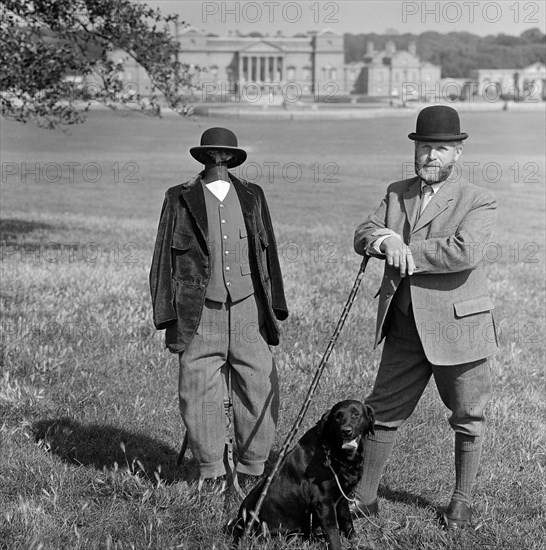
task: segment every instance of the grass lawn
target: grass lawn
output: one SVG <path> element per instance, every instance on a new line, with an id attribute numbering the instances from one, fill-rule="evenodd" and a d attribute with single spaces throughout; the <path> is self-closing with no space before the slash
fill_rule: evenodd
<path id="1" fill-rule="evenodd" d="M 0 498 L 0 548 L 8 550 L 91 549 L 218 549 L 230 547 L 221 527 L 238 511 L 239 499 L 212 493 L 200 497 L 181 480 L 194 467 L 189 457 L 179 470 L 175 461 L 183 433 L 177 405 L 177 360 L 164 349 L 163 334 L 153 330 L 147 275 L 163 196 L 167 188 L 187 180 L 201 168 L 187 153 L 207 126 L 232 127 L 250 157 L 238 174 L 262 185 L 268 198 L 279 245 L 290 316 L 283 325 L 284 339 L 275 352 L 281 380 L 281 416 L 273 460 L 294 420 L 356 276 L 361 259 L 351 250 L 354 227 L 379 203 L 389 182 L 412 175 L 413 143 L 405 136 L 414 129 L 414 116 L 328 122 L 154 119 L 94 112 L 86 123 L 64 134 L 2 121 L 1 243 Z M 447 422 L 448 415 L 433 386 L 428 388 L 412 418 L 403 427 L 380 488 L 381 515 L 374 521 L 357 521 L 357 540 L 346 548 L 389 549 L 500 548 L 508 550 L 542 548 L 545 541 L 544 267 L 545 225 L 544 190 L 544 117 L 510 112 L 462 114 L 462 130 L 470 134 L 461 161 L 461 174 L 497 193 L 499 219 L 495 242 L 484 250 L 501 347 L 493 361 L 494 395 L 488 410 L 489 426 L 475 497 L 474 530 L 449 535 L 438 528 L 437 514 L 447 504 L 453 485 L 453 435 Z M 380 283 L 381 263 L 372 261 L 300 435 L 339 399 L 365 397 L 371 388 L 381 353 L 371 345 L 375 324 L 374 294 Z M 321 543 L 277 540 L 251 545 L 255 548 L 322 548 Z"/>

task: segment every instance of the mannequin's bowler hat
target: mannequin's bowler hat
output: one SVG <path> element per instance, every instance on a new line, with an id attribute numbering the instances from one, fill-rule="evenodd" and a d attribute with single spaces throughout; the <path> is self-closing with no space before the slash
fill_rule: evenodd
<path id="1" fill-rule="evenodd" d="M 214 127 L 206 130 L 201 137 L 200 146 L 192 147 L 189 152 L 194 158 L 203 164 L 209 164 L 214 162 L 211 156 L 206 152 L 215 150 L 218 151 L 224 151 L 233 155 L 227 164 L 227 168 L 233 168 L 243 163 L 247 157 L 247 152 L 238 147 L 237 137 L 231 130 L 219 127 Z"/>

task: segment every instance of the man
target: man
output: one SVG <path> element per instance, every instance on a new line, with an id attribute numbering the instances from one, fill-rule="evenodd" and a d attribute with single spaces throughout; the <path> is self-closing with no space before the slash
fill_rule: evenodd
<path id="1" fill-rule="evenodd" d="M 449 422 L 455 433 L 455 489 L 444 517 L 445 527 L 455 529 L 468 525 L 471 513 L 471 494 L 478 470 L 484 431 L 484 409 L 492 390 L 487 358 L 496 352 L 497 340 L 491 311 L 493 307 L 486 285 L 482 252 L 486 243 L 491 239 L 496 220 L 496 201 L 491 192 L 458 178 L 453 168 L 462 153 L 463 142 L 469 135 L 460 132 L 459 116 L 453 108 L 433 105 L 422 110 L 417 119 L 416 132 L 407 136 L 415 142 L 415 177 L 391 184 L 378 209 L 356 229 L 354 244 L 356 252 L 384 259 L 385 267 L 379 297 L 375 347 L 386 338 L 373 391 L 365 402 L 375 409 L 376 424 L 375 435 L 367 438 L 365 445 L 364 474 L 356 491 L 358 512 L 366 515 L 378 513 L 377 493 L 380 477 L 394 444 L 398 428 L 412 413 L 432 375 L 442 400 L 451 411 Z"/>
<path id="2" fill-rule="evenodd" d="M 235 134 L 226 128 L 210 128 L 203 133 L 200 146 L 191 148 L 190 154 L 204 165 L 204 171 L 187 182 L 169 189 L 164 200 L 150 274 L 150 281 L 156 329 L 166 329 L 166 345 L 171 352 L 179 354 L 179 396 L 180 412 L 187 430 L 189 446 L 199 467 L 200 480 L 221 478 L 226 472 L 224 462 L 225 432 L 224 397 L 230 387 L 233 403 L 235 440 L 238 450 L 237 472 L 253 476 L 261 475 L 274 439 L 278 412 L 278 390 L 277 373 L 269 345 L 277 345 L 279 341 L 278 321 L 288 316 L 275 238 L 266 199 L 260 187 L 234 177 L 228 170 L 243 163 L 248 155 L 238 146 Z"/>

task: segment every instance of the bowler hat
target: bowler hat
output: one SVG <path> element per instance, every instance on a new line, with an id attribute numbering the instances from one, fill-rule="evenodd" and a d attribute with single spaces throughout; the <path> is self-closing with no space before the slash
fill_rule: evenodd
<path id="1" fill-rule="evenodd" d="M 206 153 L 213 150 L 228 152 L 234 156 L 227 163 L 227 168 L 233 168 L 243 163 L 247 157 L 247 152 L 238 147 L 237 137 L 231 130 L 219 127 L 214 127 L 206 130 L 201 137 L 200 146 L 192 147 L 189 152 L 194 158 L 203 164 L 208 164 L 214 162 L 212 157 Z"/>
<path id="2" fill-rule="evenodd" d="M 416 132 L 408 134 L 408 137 L 415 141 L 458 141 L 465 140 L 469 134 L 460 132 L 460 123 L 458 114 L 456 110 L 448 106 L 437 105 L 424 108 L 419 113 L 416 124 Z"/>

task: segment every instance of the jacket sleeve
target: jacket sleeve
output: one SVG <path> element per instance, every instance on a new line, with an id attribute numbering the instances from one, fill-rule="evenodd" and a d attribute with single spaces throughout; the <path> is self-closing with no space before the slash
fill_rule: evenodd
<path id="1" fill-rule="evenodd" d="M 384 255 L 377 252 L 373 247 L 373 243 L 380 237 L 390 233 L 392 231 L 386 228 L 386 219 L 388 204 L 388 193 L 383 199 L 381 203 L 375 212 L 369 216 L 367 220 L 358 226 L 355 231 L 354 242 L 354 248 L 357 253 L 361 255 L 367 255 L 379 258 L 384 259 Z M 393 230 L 391 234 L 396 234 Z"/>
<path id="2" fill-rule="evenodd" d="M 268 268 L 271 279 L 272 307 L 277 319 L 282 321 L 288 317 L 288 311 L 285 296 L 282 276 L 275 237 L 267 202 L 262 190 L 260 188 L 261 202 L 261 211 L 262 219 L 268 235 L 269 244 L 267 248 L 267 256 Z"/>
<path id="3" fill-rule="evenodd" d="M 176 312 L 174 306 L 174 292 L 172 280 L 172 261 L 171 250 L 172 234 L 174 222 L 174 208 L 167 195 L 163 204 L 154 250 L 151 268 L 149 278 L 153 309 L 153 316 L 154 324 L 157 330 L 165 329 L 168 325 L 177 319 Z"/>
<path id="4" fill-rule="evenodd" d="M 459 272 L 471 269 L 475 269 L 484 257 L 484 250 L 492 238 L 496 223 L 496 214 L 497 202 L 493 194 L 485 190 L 479 194 L 453 234 L 410 243 L 410 247 L 416 268 L 415 272 L 422 274 L 435 274 Z"/>

